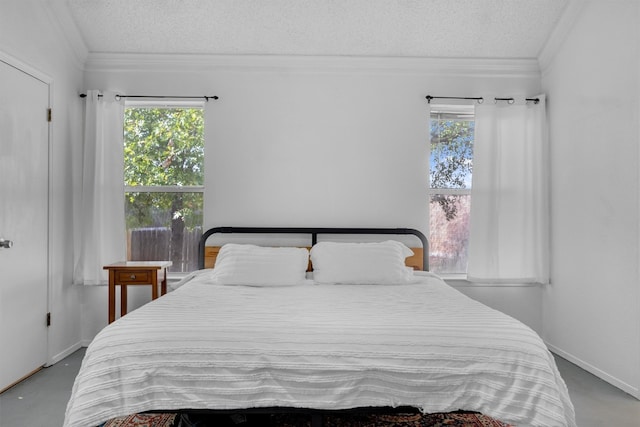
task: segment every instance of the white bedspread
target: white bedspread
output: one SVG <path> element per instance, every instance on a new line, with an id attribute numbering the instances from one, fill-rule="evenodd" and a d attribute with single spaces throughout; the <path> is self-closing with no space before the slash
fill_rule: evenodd
<path id="1" fill-rule="evenodd" d="M 410 405 L 429 413 L 462 409 L 480 412 L 517 426 L 575 426 L 575 416 L 567 391 L 552 357 L 537 334 L 523 324 L 466 297 L 433 275 L 420 276 L 420 283 L 401 285 L 306 285 L 282 287 L 223 286 L 206 284 L 203 276 L 134 311 L 102 330 L 90 345 L 74 385 L 65 420 L 65 427 L 93 427 L 113 417 L 156 409 L 232 409 L 262 407 L 288 407 L 322 409 Z"/>

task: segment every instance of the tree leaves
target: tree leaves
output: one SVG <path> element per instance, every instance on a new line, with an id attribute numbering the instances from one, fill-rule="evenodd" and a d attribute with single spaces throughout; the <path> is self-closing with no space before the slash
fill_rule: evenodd
<path id="1" fill-rule="evenodd" d="M 146 186 L 157 185 L 204 185 L 203 161 L 204 157 L 204 119 L 202 109 L 188 108 L 126 108 L 125 113 L 124 135 L 125 145 L 125 185 L 129 186 L 142 185 Z"/>
<path id="2" fill-rule="evenodd" d="M 164 108 L 134 107 L 125 109 L 124 126 L 124 182 L 126 186 L 204 186 L 204 116 L 202 108 Z M 160 192 L 129 192 L 126 199 L 127 224 L 128 228 L 155 226 L 176 227 L 176 221 L 190 228 L 202 225 L 202 194 L 197 192 L 190 193 Z"/>
<path id="3" fill-rule="evenodd" d="M 459 189 L 470 188 L 473 165 L 473 154 L 474 122 L 467 120 L 458 120 L 447 118 L 432 117 L 431 124 L 430 185 L 432 189 Z M 443 194 L 434 194 L 432 200 L 440 205 L 446 216 L 447 220 L 453 220 L 457 214 L 457 205 L 450 196 Z"/>

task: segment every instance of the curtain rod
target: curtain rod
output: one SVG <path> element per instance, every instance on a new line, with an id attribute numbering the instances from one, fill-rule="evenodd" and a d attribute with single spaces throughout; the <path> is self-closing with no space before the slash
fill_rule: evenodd
<path id="1" fill-rule="evenodd" d="M 216 100 L 220 97 L 213 95 L 215 96 L 179 96 L 157 95 L 120 95 L 118 94 L 114 96 L 118 99 L 123 98 L 148 98 L 159 99 L 167 98 L 190 99 L 204 99 L 208 102 L 210 98 Z M 86 98 L 86 94 L 83 93 L 79 95 L 82 98 Z M 98 97 L 102 97 L 102 94 L 98 94 Z"/>
<path id="2" fill-rule="evenodd" d="M 458 97 L 438 96 L 434 96 L 428 95 L 424 98 L 426 98 L 429 104 L 430 104 L 433 99 L 445 99 L 468 100 L 473 100 L 480 104 L 484 102 L 484 97 Z M 493 99 L 495 102 L 500 101 L 506 101 L 510 104 L 512 104 L 516 101 L 513 97 L 505 98 L 501 98 L 497 97 Z M 540 102 L 539 98 L 525 98 L 526 101 L 533 102 L 536 104 Z"/>

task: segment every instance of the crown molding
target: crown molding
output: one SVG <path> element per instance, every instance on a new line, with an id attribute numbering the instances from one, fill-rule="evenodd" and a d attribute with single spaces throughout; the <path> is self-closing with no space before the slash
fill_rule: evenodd
<path id="1" fill-rule="evenodd" d="M 556 25 L 543 46 L 538 56 L 539 65 L 542 75 L 546 72 L 552 64 L 555 57 L 561 48 L 577 20 L 583 10 L 588 2 L 583 0 L 569 0 L 569 1 Z"/>
<path id="2" fill-rule="evenodd" d="M 433 58 L 403 57 L 307 56 L 265 55 L 215 55 L 175 54 L 89 53 L 84 68 L 86 72 L 180 72 L 221 71 L 247 72 L 256 71 L 358 72 L 453 75 L 458 76 L 525 77 L 540 77 L 540 71 L 537 59 Z"/>

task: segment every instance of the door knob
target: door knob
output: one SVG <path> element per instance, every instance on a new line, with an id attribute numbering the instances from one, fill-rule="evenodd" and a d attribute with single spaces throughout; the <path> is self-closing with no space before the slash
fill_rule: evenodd
<path id="1" fill-rule="evenodd" d="M 0 238 L 0 248 L 4 248 L 8 249 L 12 247 L 13 246 L 13 242 L 11 240 L 7 240 L 2 238 Z"/>

